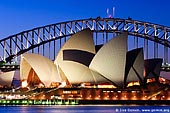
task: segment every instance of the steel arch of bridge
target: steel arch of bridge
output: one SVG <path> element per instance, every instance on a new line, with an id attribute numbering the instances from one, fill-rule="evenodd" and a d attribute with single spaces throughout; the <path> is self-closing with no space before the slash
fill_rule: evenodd
<path id="1" fill-rule="evenodd" d="M 105 39 L 102 39 L 108 41 L 109 33 L 115 34 L 119 33 L 123 31 L 128 32 L 128 34 L 134 36 L 135 43 L 136 49 L 138 46 L 138 37 L 140 37 L 144 38 L 144 43 L 145 55 L 148 59 L 148 40 L 150 40 L 154 42 L 154 58 L 158 57 L 158 44 L 162 44 L 164 47 L 163 52 L 164 50 L 164 63 L 169 63 L 168 58 L 169 56 L 168 51 L 170 47 L 170 27 L 168 27 L 160 25 L 147 22 L 143 22 L 135 20 L 130 19 L 110 18 L 104 18 L 96 17 L 98 18 L 93 18 L 63 22 L 35 28 L 30 30 L 24 31 L 19 33 L 0 40 L 0 45 L 2 48 L 0 55 L 2 60 L 4 60 L 7 62 L 11 62 L 12 59 L 16 58 L 22 54 L 30 50 L 33 54 L 36 47 L 39 54 L 40 49 L 39 49 L 41 45 L 43 51 L 42 53 L 44 56 L 45 52 L 44 48 L 45 49 L 44 45 L 48 43 L 50 48 L 50 42 L 54 41 L 53 46 L 56 46 L 55 40 L 59 40 L 60 41 L 60 45 L 61 47 L 62 40 L 66 41 L 68 36 L 72 35 L 73 34 L 86 28 L 90 28 L 94 33 L 96 33 L 96 44 L 99 37 L 97 33 L 103 33 L 103 38 L 105 32 Z M 56 50 L 54 50 L 54 58 L 56 54 Z"/>

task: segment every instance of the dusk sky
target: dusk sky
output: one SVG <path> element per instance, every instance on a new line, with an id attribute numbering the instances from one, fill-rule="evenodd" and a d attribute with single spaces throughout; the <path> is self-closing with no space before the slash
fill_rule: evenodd
<path id="1" fill-rule="evenodd" d="M 0 0 L 0 39 L 7 37 L 11 35 L 37 27 L 60 22 L 79 19 L 91 18 L 95 18 L 99 16 L 105 18 L 103 17 L 107 17 L 106 11 L 108 7 L 111 11 L 114 6 L 115 9 L 114 18 L 121 18 L 125 19 L 129 17 L 130 17 L 135 20 L 139 20 L 143 21 L 150 22 L 167 26 L 170 26 L 170 16 L 169 9 L 170 1 L 168 0 Z"/>

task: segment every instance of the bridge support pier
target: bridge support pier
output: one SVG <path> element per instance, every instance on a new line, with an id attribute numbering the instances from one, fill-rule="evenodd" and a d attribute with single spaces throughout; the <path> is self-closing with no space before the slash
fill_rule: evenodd
<path id="1" fill-rule="evenodd" d="M 156 42 L 154 42 L 154 58 L 158 58 L 158 43 Z"/>
<path id="2" fill-rule="evenodd" d="M 138 37 L 134 36 L 134 48 L 138 48 Z"/>
<path id="3" fill-rule="evenodd" d="M 164 64 L 167 63 L 168 63 L 168 47 L 166 46 L 164 46 Z"/>
<path id="4" fill-rule="evenodd" d="M 147 59 L 148 59 L 148 39 L 144 39 L 144 54 L 145 52 L 144 56 L 145 54 L 144 58 Z"/>

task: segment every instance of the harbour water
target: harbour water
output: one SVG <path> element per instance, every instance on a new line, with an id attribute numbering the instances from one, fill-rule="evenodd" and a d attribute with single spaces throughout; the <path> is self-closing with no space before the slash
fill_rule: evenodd
<path id="1" fill-rule="evenodd" d="M 105 105 L 95 106 L 92 105 L 88 106 L 81 106 L 77 105 L 79 106 L 0 106 L 0 113 L 166 113 L 170 112 L 170 107 L 168 106 L 120 106 L 122 105 L 114 106 L 103 106 Z"/>

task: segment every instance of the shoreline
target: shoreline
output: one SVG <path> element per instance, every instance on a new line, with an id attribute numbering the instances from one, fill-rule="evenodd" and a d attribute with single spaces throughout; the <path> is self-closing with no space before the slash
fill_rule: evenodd
<path id="1" fill-rule="evenodd" d="M 38 105 L 42 106 L 40 105 L 48 105 L 46 106 L 51 105 L 170 105 L 170 100 L 36 100 L 20 99 L 16 99 L 14 100 L 0 100 L 0 106 L 13 105 L 15 106 L 20 105 L 33 106 Z"/>

